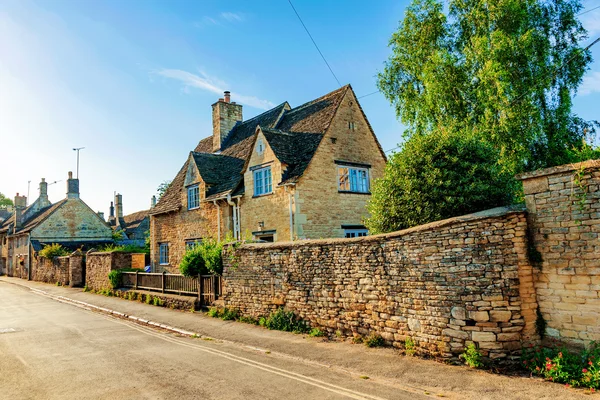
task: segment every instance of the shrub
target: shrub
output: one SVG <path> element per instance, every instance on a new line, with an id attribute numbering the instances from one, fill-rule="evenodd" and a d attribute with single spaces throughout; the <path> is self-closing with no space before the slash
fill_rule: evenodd
<path id="1" fill-rule="evenodd" d="M 259 325 L 259 320 L 255 318 L 247 316 L 242 316 L 237 319 L 241 322 L 255 325 Z"/>
<path id="2" fill-rule="evenodd" d="M 151 304 L 152 300 L 152 296 L 148 294 L 146 294 L 145 297 L 145 303 L 147 304 Z"/>
<path id="3" fill-rule="evenodd" d="M 312 328 L 309 333 L 309 336 L 314 337 L 321 337 L 325 336 L 325 333 L 318 328 Z"/>
<path id="4" fill-rule="evenodd" d="M 482 359 L 481 361 L 482 356 L 480 352 L 476 347 L 475 344 L 471 343 L 467 347 L 466 351 L 460 355 L 460 358 L 463 358 L 465 362 L 469 367 L 474 368 L 479 368 L 483 366 Z"/>
<path id="5" fill-rule="evenodd" d="M 381 347 L 385 345 L 383 338 L 379 335 L 375 333 L 373 333 L 368 336 L 364 338 L 363 343 L 368 347 Z"/>
<path id="6" fill-rule="evenodd" d="M 522 351 L 522 359 L 524 366 L 530 370 L 532 374 L 536 375 L 557 383 L 564 383 L 576 387 L 584 387 L 596 390 L 600 388 L 600 343 L 596 342 L 592 342 L 588 348 L 581 352 L 572 351 L 564 347 L 553 346 L 544 348 L 540 347 L 531 347 Z"/>
<path id="7" fill-rule="evenodd" d="M 264 326 L 269 329 L 274 330 L 286 331 L 290 332 L 299 333 L 303 333 L 308 332 L 309 328 L 307 324 L 303 321 L 296 318 L 295 314 L 291 311 L 286 311 L 282 308 L 279 308 L 278 310 L 272 313 L 268 316 L 264 322 Z"/>
<path id="8" fill-rule="evenodd" d="M 57 243 L 53 243 L 55 244 L 46 245 L 43 249 L 39 251 L 39 255 L 47 259 L 52 260 L 56 257 L 66 256 L 69 254 L 68 250 L 63 247 Z"/>
<path id="9" fill-rule="evenodd" d="M 221 313 L 218 308 L 214 307 L 212 307 L 208 310 L 207 315 L 210 317 L 216 318 L 220 318 L 221 314 Z"/>
<path id="10" fill-rule="evenodd" d="M 163 306 L 164 301 L 160 298 L 155 296 L 152 300 L 152 304 L 155 306 Z"/>
<path id="11" fill-rule="evenodd" d="M 119 270 L 113 270 L 109 272 L 108 276 L 112 289 L 116 289 L 122 286 L 122 272 Z"/>
<path id="12" fill-rule="evenodd" d="M 367 205 L 371 216 L 364 222 L 372 233 L 383 233 L 397 230 L 512 203 L 517 186 L 513 177 L 498 164 L 499 154 L 491 145 L 468 135 L 436 133 L 424 136 L 420 135 L 411 137 L 403 146 L 402 150 L 390 157 L 383 177 L 373 184 L 372 197 Z"/>
<path id="13" fill-rule="evenodd" d="M 237 318 L 238 315 L 236 310 L 227 308 L 224 308 L 221 314 L 221 319 L 225 321 L 238 319 Z"/>
<path id="14" fill-rule="evenodd" d="M 202 250 L 199 245 L 191 247 L 187 250 L 183 257 L 179 267 L 181 274 L 188 277 L 192 277 L 200 275 L 207 274 L 208 271 L 206 267 L 206 263 L 204 259 Z"/>

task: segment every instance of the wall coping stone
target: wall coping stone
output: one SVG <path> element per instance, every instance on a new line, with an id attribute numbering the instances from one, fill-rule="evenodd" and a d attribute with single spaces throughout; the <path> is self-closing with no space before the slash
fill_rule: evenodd
<path id="1" fill-rule="evenodd" d="M 304 247 L 308 245 L 321 245 L 376 242 L 384 240 L 397 238 L 419 232 L 434 230 L 443 227 L 491 218 L 500 217 L 511 214 L 516 214 L 525 213 L 526 209 L 524 205 L 514 205 L 505 207 L 499 207 L 469 214 L 450 218 L 421 225 L 394 232 L 363 237 L 353 238 L 316 239 L 269 243 L 246 243 L 239 247 L 242 249 L 261 248 L 297 248 Z"/>
<path id="2" fill-rule="evenodd" d="M 515 176 L 515 178 L 522 181 L 535 178 L 546 176 L 559 174 L 572 171 L 577 170 L 581 168 L 600 168 L 600 159 L 595 160 L 590 160 L 578 163 L 567 164 L 529 172 L 522 173 Z"/>

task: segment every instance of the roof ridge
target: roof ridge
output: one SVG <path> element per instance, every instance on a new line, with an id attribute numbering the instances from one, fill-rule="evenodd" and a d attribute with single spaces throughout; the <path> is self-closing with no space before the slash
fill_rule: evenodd
<path id="1" fill-rule="evenodd" d="M 240 125 L 243 124 L 244 124 L 258 118 L 286 104 L 287 102 L 288 101 L 284 101 L 284 102 L 268 110 L 264 111 L 264 112 L 249 119 L 248 120 L 240 121 Z"/>
<path id="2" fill-rule="evenodd" d="M 287 113 L 293 113 L 301 110 L 313 104 L 318 101 L 322 100 L 328 97 L 335 95 L 351 86 L 348 84 L 343 86 L 342 87 L 328 93 L 317 98 L 307 102 L 290 110 L 287 111 Z"/>

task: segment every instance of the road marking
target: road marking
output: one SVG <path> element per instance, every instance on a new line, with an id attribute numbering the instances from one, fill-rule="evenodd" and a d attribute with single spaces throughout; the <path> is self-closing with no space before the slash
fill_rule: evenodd
<path id="1" fill-rule="evenodd" d="M 0 328 L 0 334 L 7 333 L 17 332 L 17 330 L 13 328 Z"/>
<path id="2" fill-rule="evenodd" d="M 338 394 L 359 400 L 387 400 L 380 397 L 362 393 L 333 384 L 328 383 L 311 377 L 276 367 L 223 351 L 209 348 L 201 345 L 188 343 L 184 341 L 161 334 L 150 329 L 137 326 L 105 316 L 105 318 L 110 320 L 115 323 L 121 324 L 145 334 L 175 344 L 195 349 L 231 360 L 242 364 L 304 383 Z"/>

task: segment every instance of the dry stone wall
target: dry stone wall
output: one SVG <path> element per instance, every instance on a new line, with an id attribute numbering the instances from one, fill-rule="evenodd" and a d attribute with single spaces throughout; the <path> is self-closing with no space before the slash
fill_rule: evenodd
<path id="1" fill-rule="evenodd" d="M 523 211 L 502 208 L 433 223 L 390 234 L 353 239 L 337 239 L 268 244 L 247 244 L 233 250 L 233 257 L 225 257 L 223 304 L 227 307 L 238 309 L 244 315 L 263 316 L 282 306 L 292 311 L 315 327 L 346 336 L 364 336 L 374 333 L 381 335 L 387 343 L 402 348 L 406 338 L 412 338 L 420 353 L 452 358 L 463 352 L 468 343 L 475 342 L 485 355 L 495 359 L 510 360 L 520 351 L 522 340 L 535 339 L 535 297 L 531 267 L 527 260 L 527 233 L 526 216 Z"/>
<path id="2" fill-rule="evenodd" d="M 33 258 L 31 279 L 35 281 L 50 283 L 54 284 L 58 283 L 62 285 L 69 285 L 70 279 L 70 261 L 69 257 L 57 257 L 51 260 L 43 257 L 38 257 L 37 259 Z"/>
<path id="3" fill-rule="evenodd" d="M 87 254 L 85 266 L 86 268 L 86 285 L 88 288 L 96 290 L 110 288 L 110 282 L 108 278 L 109 272 L 116 269 L 131 268 L 132 262 L 132 253 L 110 252 L 94 252 Z"/>
<path id="4" fill-rule="evenodd" d="M 548 337 L 579 346 L 600 340 L 600 160 L 593 160 L 582 163 L 560 166 L 521 175 L 528 212 L 532 241 L 535 246 L 536 272 L 536 288 L 540 310 L 547 327 L 545 332 Z"/>

